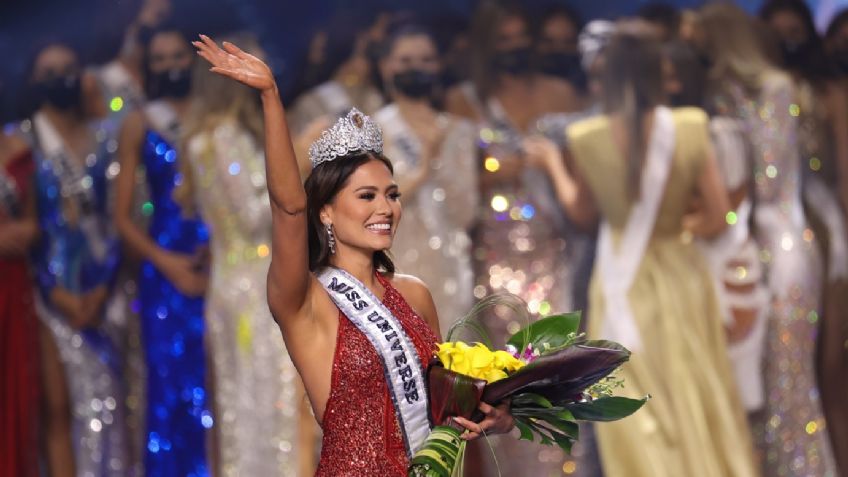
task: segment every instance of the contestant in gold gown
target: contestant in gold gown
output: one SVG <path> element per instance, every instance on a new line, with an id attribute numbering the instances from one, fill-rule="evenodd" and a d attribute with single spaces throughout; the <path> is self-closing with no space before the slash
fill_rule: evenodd
<path id="1" fill-rule="evenodd" d="M 609 477 L 703 476 L 713 477 L 757 475 L 748 428 L 729 365 L 721 314 L 715 298 L 710 272 L 692 240 L 692 234 L 708 236 L 721 232 L 729 202 L 719 178 L 718 166 L 710 150 L 706 114 L 696 108 L 672 110 L 658 106 L 662 102 L 660 46 L 635 26 L 622 26 L 605 51 L 604 104 L 608 114 L 577 123 L 568 128 L 569 145 L 577 170 L 568 172 L 554 147 L 537 142 L 527 147 L 531 157 L 544 157 L 561 201 L 570 215 L 584 219 L 595 214 L 601 221 L 598 254 L 590 291 L 589 337 L 609 338 L 623 343 L 634 351 L 630 362 L 621 369 L 627 395 L 652 395 L 652 400 L 636 415 L 615 423 L 600 424 L 596 428 L 605 475 Z M 704 198 L 704 209 L 684 221 L 688 205 L 697 193 Z M 641 139 L 629 131 L 651 132 Z"/>

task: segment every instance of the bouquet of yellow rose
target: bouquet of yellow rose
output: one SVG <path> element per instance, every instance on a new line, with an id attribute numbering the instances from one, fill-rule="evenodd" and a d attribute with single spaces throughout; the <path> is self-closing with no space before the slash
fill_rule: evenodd
<path id="1" fill-rule="evenodd" d="M 537 439 L 544 445 L 557 445 L 568 453 L 578 437 L 578 421 L 611 421 L 623 418 L 637 411 L 648 399 L 633 399 L 614 396 L 614 390 L 624 384 L 609 375 L 630 358 L 630 352 L 616 343 L 607 341 L 590 341 L 578 332 L 580 313 L 544 317 L 518 331 L 507 340 L 506 350 L 495 350 L 483 343 L 467 344 L 460 341 L 450 341 L 440 344 L 428 369 L 431 433 L 425 442 L 412 458 L 408 473 L 409 477 L 448 477 L 460 475 L 465 445 L 459 426 L 452 423 L 451 417 L 458 416 L 478 421 L 483 418 L 477 409 L 481 401 L 495 405 L 507 400 L 521 439 L 533 441 Z M 449 339 L 455 330 L 455 326 L 448 334 Z M 484 335 L 478 324 L 478 334 Z"/>

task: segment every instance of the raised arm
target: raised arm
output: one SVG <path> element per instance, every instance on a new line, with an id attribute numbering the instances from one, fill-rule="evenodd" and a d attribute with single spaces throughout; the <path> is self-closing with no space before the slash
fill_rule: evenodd
<path id="1" fill-rule="evenodd" d="M 301 181 L 297 162 L 276 83 L 269 67 L 256 57 L 247 53 L 230 43 L 224 41 L 222 50 L 210 37 L 200 35 L 201 41 L 192 42 L 198 50 L 198 54 L 212 64 L 211 71 L 231 78 L 260 91 L 263 106 L 265 129 L 266 173 L 272 213 L 273 230 L 272 241 L 272 259 L 268 279 L 268 297 L 270 308 L 277 322 L 284 328 L 300 317 L 307 316 L 309 303 L 308 296 L 311 280 L 308 265 L 308 247 L 306 209 L 306 194 Z"/>

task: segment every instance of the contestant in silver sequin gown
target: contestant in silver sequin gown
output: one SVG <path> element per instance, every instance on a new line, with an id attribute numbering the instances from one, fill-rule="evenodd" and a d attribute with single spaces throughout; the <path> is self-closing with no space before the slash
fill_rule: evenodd
<path id="1" fill-rule="evenodd" d="M 835 476 L 836 472 L 823 414 L 816 377 L 815 356 L 823 282 L 822 261 L 814 233 L 810 228 L 802 206 L 802 170 L 798 145 L 798 108 L 794 86 L 784 74 L 772 73 L 764 80 L 759 97 L 752 101 L 745 97 L 740 88 L 724 105 L 726 114 L 733 110 L 746 122 L 754 150 L 754 236 L 758 243 L 771 297 L 771 311 L 768 318 L 764 366 L 765 407 L 762 417 L 755 422 L 754 433 L 764 453 L 764 476 Z"/>
<path id="2" fill-rule="evenodd" d="M 194 190 L 201 213 L 211 230 L 212 268 L 206 306 L 206 315 L 216 386 L 217 422 L 220 427 L 221 468 L 224 476 L 297 476 L 299 463 L 298 425 L 302 400 L 297 373 L 285 349 L 281 334 L 270 313 L 266 298 L 266 278 L 270 263 L 271 223 L 268 194 L 265 181 L 264 155 L 255 138 L 233 121 L 224 119 L 219 124 L 191 137 L 188 142 L 189 161 L 194 173 Z"/>

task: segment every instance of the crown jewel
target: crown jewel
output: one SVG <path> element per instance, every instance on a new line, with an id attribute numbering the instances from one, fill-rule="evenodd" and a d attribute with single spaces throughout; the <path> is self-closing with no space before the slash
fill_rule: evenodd
<path id="1" fill-rule="evenodd" d="M 321 137 L 312 144 L 309 151 L 309 155 L 313 168 L 325 162 L 329 162 L 343 156 L 357 152 L 365 152 L 382 153 L 383 143 L 381 130 L 378 124 L 355 108 L 350 111 L 345 117 L 340 118 L 332 128 L 323 132 Z"/>

